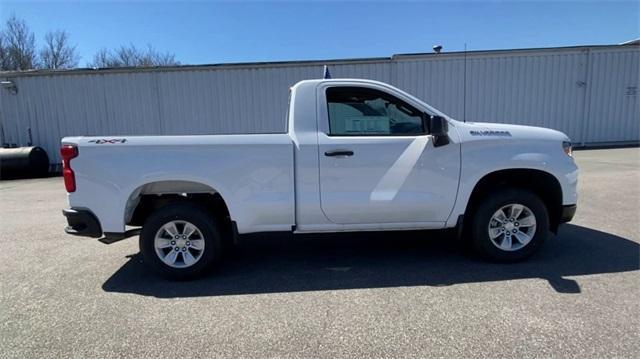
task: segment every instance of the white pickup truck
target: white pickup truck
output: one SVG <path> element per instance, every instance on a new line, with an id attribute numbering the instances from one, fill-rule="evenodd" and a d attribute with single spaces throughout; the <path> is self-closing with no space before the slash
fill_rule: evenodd
<path id="1" fill-rule="evenodd" d="M 571 220 L 576 210 L 578 170 L 573 160 L 570 139 L 561 132 L 542 128 L 501 124 L 459 122 L 445 115 L 415 97 L 389 85 L 375 81 L 355 79 L 305 80 L 291 87 L 287 133 L 275 134 L 122 137 L 69 137 L 62 139 L 63 175 L 70 207 L 62 211 L 68 222 L 67 233 L 98 238 L 107 243 L 138 234 L 143 261 L 165 276 L 181 279 L 199 275 L 220 260 L 225 243 L 234 241 L 237 234 L 288 230 L 296 233 L 456 228 L 483 256 L 496 261 L 518 261 L 532 254 L 561 223 Z"/>

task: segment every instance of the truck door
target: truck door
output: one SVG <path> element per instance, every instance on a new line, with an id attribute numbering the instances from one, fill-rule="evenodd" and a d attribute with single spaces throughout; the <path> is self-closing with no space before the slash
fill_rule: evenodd
<path id="1" fill-rule="evenodd" d="M 436 147 L 424 124 L 424 112 L 383 90 L 372 87 L 333 86 L 323 88 L 318 95 L 319 106 L 318 117 L 319 125 L 318 141 L 321 208 L 329 221 L 339 224 L 445 222 L 455 203 L 459 174 L 460 158 L 459 143 L 452 143 Z"/>

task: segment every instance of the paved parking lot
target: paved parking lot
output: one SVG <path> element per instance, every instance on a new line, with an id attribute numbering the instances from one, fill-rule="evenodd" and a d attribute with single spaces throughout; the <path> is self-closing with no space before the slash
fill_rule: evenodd
<path id="1" fill-rule="evenodd" d="M 637 357 L 640 347 L 640 148 L 624 149 L 581 151 L 574 153 L 581 169 L 579 210 L 573 223 L 565 226 L 537 255 L 525 263 L 502 265 L 486 263 L 465 252 L 457 242 L 439 232 L 384 233 L 328 236 L 256 236 L 244 239 L 241 246 L 218 271 L 204 279 L 180 283 L 163 281 L 146 269 L 139 258 L 136 238 L 105 246 L 96 240 L 76 238 L 63 234 L 64 220 L 60 212 L 66 201 L 61 178 L 0 181 L 0 357 L 215 357 L 343 357 L 508 356 Z"/>

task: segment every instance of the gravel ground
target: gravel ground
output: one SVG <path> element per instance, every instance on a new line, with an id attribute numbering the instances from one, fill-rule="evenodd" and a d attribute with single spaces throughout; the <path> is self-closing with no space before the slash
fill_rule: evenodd
<path id="1" fill-rule="evenodd" d="M 286 235 L 254 236 L 246 238 L 223 266 L 207 278 L 185 283 L 167 282 L 157 277 L 142 265 L 135 238 L 109 245 L 64 234 L 61 210 L 67 203 L 61 178 L 0 181 L 0 358 L 117 357 L 378 357 L 487 356 L 636 357 L 640 351 L 640 148 L 623 149 L 581 151 L 574 153 L 581 169 L 579 206 L 576 218 L 549 241 L 537 255 L 523 263 L 507 265 L 488 264 L 465 252 L 457 242 L 440 232 L 385 233 L 295 237 Z"/>

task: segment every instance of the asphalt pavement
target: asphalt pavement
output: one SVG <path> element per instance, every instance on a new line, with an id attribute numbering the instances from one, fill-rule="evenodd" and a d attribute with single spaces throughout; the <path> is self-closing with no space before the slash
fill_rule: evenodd
<path id="1" fill-rule="evenodd" d="M 525 262 L 505 265 L 484 262 L 465 250 L 462 245 L 443 232 L 394 232 L 313 236 L 263 235 L 245 237 L 223 265 L 207 277 L 191 282 L 171 282 L 161 279 L 144 266 L 138 253 L 137 237 L 109 245 L 65 234 L 61 209 L 67 204 L 62 178 L 0 181 L 0 358 L 229 357 L 312 357 L 335 358 L 372 357 L 637 357 L 640 352 L 640 148 L 578 151 L 574 153 L 581 171 L 578 210 L 575 219 L 544 245 L 539 253 Z"/>

